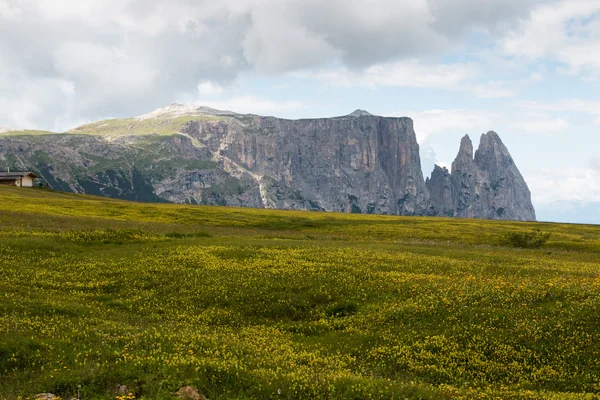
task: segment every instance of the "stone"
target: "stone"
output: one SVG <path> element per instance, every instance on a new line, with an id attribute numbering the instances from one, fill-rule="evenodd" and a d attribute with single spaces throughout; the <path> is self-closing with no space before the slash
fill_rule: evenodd
<path id="1" fill-rule="evenodd" d="M 358 109 L 356 110 L 347 116 L 355 117 L 370 116 L 374 116 L 366 110 Z"/>
<path id="2" fill-rule="evenodd" d="M 457 157 L 452 164 L 451 176 L 453 195 L 455 199 L 455 211 L 454 215 L 458 217 L 475 218 L 478 216 L 474 206 L 477 200 L 477 191 L 475 185 L 477 171 L 476 173 L 473 157 L 473 146 L 469 136 L 465 135 L 462 139 Z"/>
<path id="3" fill-rule="evenodd" d="M 115 387 L 115 393 L 119 395 L 126 395 L 130 393 L 131 393 L 129 387 L 125 385 L 119 384 L 118 383 Z"/>
<path id="4" fill-rule="evenodd" d="M 39 393 L 41 394 L 37 394 L 33 397 L 37 400 L 51 400 L 56 399 L 59 397 L 51 393 Z"/>
<path id="5" fill-rule="evenodd" d="M 180 388 L 175 394 L 176 397 L 183 400 L 207 400 L 205 396 L 200 393 L 194 388 L 190 386 L 187 386 Z"/>
<path id="6" fill-rule="evenodd" d="M 480 188 L 482 209 L 478 218 L 535 221 L 536 217 L 534 208 L 531 201 L 531 194 L 525 181 L 509 152 L 496 132 L 491 131 L 482 135 L 479 146 L 474 158 L 474 162 L 480 172 L 478 184 Z"/>
<path id="7" fill-rule="evenodd" d="M 453 217 L 456 211 L 456 207 L 454 203 L 454 190 L 450 172 L 445 168 L 435 165 L 431 177 L 426 180 L 426 186 L 428 190 L 437 215 L 442 216 Z"/>
<path id="8" fill-rule="evenodd" d="M 435 167 L 431 177 L 426 183 L 434 206 L 438 215 L 453 216 L 467 218 L 496 219 L 532 221 L 536 220 L 535 211 L 531 201 L 531 194 L 525 181 L 515 164 L 508 150 L 497 133 L 491 131 L 482 135 L 479 147 L 473 156 L 473 145 L 468 135 L 462 139 L 459 151 L 450 172 L 438 166 Z"/>

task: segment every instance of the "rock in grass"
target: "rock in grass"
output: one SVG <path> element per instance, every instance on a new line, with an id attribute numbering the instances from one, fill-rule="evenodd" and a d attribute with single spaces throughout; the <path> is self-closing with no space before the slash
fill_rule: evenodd
<path id="1" fill-rule="evenodd" d="M 207 398 L 196 390 L 196 389 L 190 386 L 186 386 L 181 388 L 175 394 L 177 398 L 184 400 L 207 400 Z"/>
<path id="2" fill-rule="evenodd" d="M 125 395 L 129 394 L 130 392 L 130 388 L 125 385 L 117 384 L 115 388 L 115 390 L 116 394 Z"/>
<path id="3" fill-rule="evenodd" d="M 57 398 L 57 396 L 51 393 L 39 393 L 41 394 L 37 394 L 33 397 L 37 400 L 52 400 Z"/>

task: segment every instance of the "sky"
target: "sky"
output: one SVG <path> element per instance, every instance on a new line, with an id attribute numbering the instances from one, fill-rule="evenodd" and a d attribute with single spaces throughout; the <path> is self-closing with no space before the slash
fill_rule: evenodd
<path id="1" fill-rule="evenodd" d="M 477 147 L 481 133 L 494 130 L 501 136 L 530 187 L 539 220 L 600 223 L 600 0 L 135 0 L 0 0 L 0 129 L 36 129 L 63 131 L 99 119 L 132 117 L 175 102 L 285 118 L 329 117 L 347 114 L 359 108 L 378 115 L 412 117 L 420 145 L 424 176 L 429 176 L 435 163 L 449 167 L 456 155 L 461 137 L 468 133 Z"/>

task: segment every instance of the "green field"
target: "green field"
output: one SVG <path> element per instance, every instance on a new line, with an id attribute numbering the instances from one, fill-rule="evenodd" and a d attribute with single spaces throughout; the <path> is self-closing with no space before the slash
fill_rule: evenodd
<path id="1" fill-rule="evenodd" d="M 0 398 L 17 399 L 48 391 L 68 399 L 81 384 L 82 399 L 115 399 L 115 384 L 127 385 L 136 399 L 167 399 L 183 385 L 195 386 L 210 399 L 599 399 L 600 390 L 600 226 L 293 212 L 162 204 L 142 204 L 40 190 L 0 187 Z M 540 249 L 517 248 L 507 242 L 508 235 L 537 229 L 552 235 Z"/>

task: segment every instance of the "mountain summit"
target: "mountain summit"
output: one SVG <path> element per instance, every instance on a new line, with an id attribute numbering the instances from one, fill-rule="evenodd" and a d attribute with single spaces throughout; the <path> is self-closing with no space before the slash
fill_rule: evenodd
<path id="1" fill-rule="evenodd" d="M 353 117 L 372 116 L 374 115 L 364 110 L 358 109 L 348 115 L 348 116 Z"/>
<path id="2" fill-rule="evenodd" d="M 496 132 L 491 131 L 481 136 L 479 147 L 474 156 L 472 143 L 468 135 L 463 138 L 456 158 L 452 165 L 451 173 L 437 165 L 431 177 L 426 183 L 428 190 L 431 194 L 432 203 L 441 215 L 472 218 L 526 220 L 536 220 L 535 211 L 531 202 L 531 195 L 526 183 L 516 166 L 508 150 Z"/>
<path id="3" fill-rule="evenodd" d="M 208 204 L 270 208 L 406 215 L 438 215 L 477 218 L 533 220 L 535 216 L 528 188 L 506 148 L 496 133 L 490 132 L 482 136 L 479 148 L 474 154 L 470 137 L 464 136 L 451 172 L 436 165 L 430 180 L 424 181 L 417 142 L 412 119 L 375 116 L 363 110 L 357 110 L 345 117 L 293 120 L 216 110 L 208 107 L 174 104 L 131 119 L 102 121 L 82 126 L 62 135 L 9 133 L 0 136 L 0 168 L 32 170 L 55 189 L 142 201 Z"/>
<path id="4" fill-rule="evenodd" d="M 204 106 L 188 105 L 173 103 L 172 105 L 154 110 L 152 112 L 135 117 L 136 120 L 142 120 L 158 118 L 173 118 L 185 116 L 197 116 L 220 115 L 232 115 L 236 113 L 228 111 L 223 111 Z"/>

